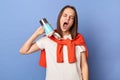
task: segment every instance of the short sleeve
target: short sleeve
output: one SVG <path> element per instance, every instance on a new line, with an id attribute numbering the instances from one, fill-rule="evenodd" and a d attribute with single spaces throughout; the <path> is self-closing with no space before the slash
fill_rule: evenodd
<path id="1" fill-rule="evenodd" d="M 81 52 L 86 51 L 85 47 L 83 46 L 79 46 L 80 53 Z"/>
<path id="2" fill-rule="evenodd" d="M 37 45 L 41 50 L 45 48 L 46 37 L 43 37 L 38 40 L 36 42 Z"/>

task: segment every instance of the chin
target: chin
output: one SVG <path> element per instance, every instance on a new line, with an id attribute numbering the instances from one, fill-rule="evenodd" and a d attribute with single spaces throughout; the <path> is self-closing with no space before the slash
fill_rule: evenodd
<path id="1" fill-rule="evenodd" d="M 65 32 L 66 33 L 70 31 L 66 30 L 62 30 L 62 32 Z"/>
<path id="2" fill-rule="evenodd" d="M 67 30 L 66 29 L 62 29 L 62 32 L 66 32 Z"/>

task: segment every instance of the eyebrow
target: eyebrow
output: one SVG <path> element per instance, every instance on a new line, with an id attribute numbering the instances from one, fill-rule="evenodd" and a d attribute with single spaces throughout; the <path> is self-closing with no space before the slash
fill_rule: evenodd
<path id="1" fill-rule="evenodd" d="M 67 13 L 63 13 L 62 15 L 67 15 Z M 72 14 L 72 15 L 69 16 L 74 17 L 76 16 Z"/>

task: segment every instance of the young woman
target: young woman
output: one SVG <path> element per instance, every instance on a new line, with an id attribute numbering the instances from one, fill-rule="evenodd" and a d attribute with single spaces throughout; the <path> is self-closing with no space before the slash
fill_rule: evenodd
<path id="1" fill-rule="evenodd" d="M 78 19 L 76 9 L 72 6 L 68 5 L 64 7 L 63 7 L 58 16 L 57 24 L 57 28 L 56 31 L 61 37 L 60 41 L 53 36 L 52 37 L 52 38 L 45 36 L 41 38 L 37 41 L 35 43 L 35 39 L 39 36 L 44 33 L 44 29 L 41 27 L 38 28 L 33 34 L 24 44 L 21 48 L 20 51 L 21 54 L 29 54 L 37 51 L 42 50 L 44 49 L 46 53 L 46 65 L 47 63 L 46 72 L 46 80 L 88 80 L 88 67 L 86 55 L 87 49 L 84 43 L 84 40 L 82 35 L 77 32 L 78 26 Z"/>

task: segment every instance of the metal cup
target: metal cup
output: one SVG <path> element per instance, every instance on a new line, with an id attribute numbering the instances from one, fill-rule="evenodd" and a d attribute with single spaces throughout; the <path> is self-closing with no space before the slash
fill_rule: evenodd
<path id="1" fill-rule="evenodd" d="M 51 36 L 52 35 L 54 31 L 52 27 L 48 22 L 46 19 L 47 18 L 42 18 L 44 19 L 40 20 L 40 24 L 44 27 L 45 31 L 45 33 L 47 36 Z"/>

